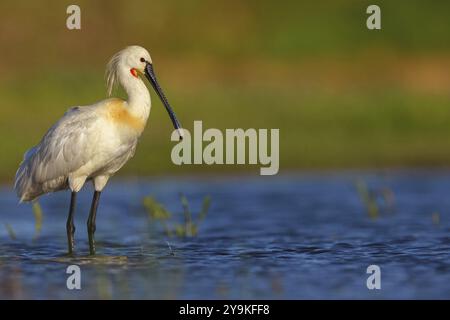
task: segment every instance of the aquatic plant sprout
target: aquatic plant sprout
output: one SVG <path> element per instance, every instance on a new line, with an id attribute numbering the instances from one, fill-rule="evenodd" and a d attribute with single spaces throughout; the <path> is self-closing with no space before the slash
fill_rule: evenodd
<path id="1" fill-rule="evenodd" d="M 159 221 L 167 237 L 173 237 L 174 235 L 180 238 L 190 237 L 194 237 L 198 235 L 199 226 L 206 217 L 210 208 L 211 200 L 209 195 L 204 197 L 203 200 L 201 209 L 198 214 L 196 214 L 194 219 L 190 209 L 189 203 L 187 198 L 184 194 L 180 193 L 180 200 L 183 211 L 184 222 L 180 223 L 176 221 L 171 221 L 176 215 L 170 212 L 160 203 L 151 196 L 144 197 L 143 204 L 151 221 Z"/>

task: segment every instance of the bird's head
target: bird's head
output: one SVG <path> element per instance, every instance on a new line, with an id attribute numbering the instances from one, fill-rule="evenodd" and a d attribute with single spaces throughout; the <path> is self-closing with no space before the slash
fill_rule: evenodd
<path id="1" fill-rule="evenodd" d="M 139 79 L 140 75 L 145 75 L 164 105 L 170 117 L 175 128 L 178 132 L 181 140 L 183 136 L 183 131 L 173 111 L 158 82 L 154 71 L 151 57 L 148 51 L 142 47 L 134 45 L 135 46 L 129 46 L 114 55 L 107 64 L 106 74 L 108 93 L 111 96 L 114 86 L 119 82 L 124 81 L 128 78 L 134 78 Z"/>

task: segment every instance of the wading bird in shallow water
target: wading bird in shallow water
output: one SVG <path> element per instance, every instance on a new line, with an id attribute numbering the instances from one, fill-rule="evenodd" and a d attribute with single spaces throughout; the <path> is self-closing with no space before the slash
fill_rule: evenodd
<path id="1" fill-rule="evenodd" d="M 95 190 L 87 223 L 90 253 L 95 255 L 95 244 L 94 235 L 96 227 L 96 214 L 100 195 L 109 178 L 123 166 L 134 154 L 138 140 L 145 127 L 151 108 L 150 94 L 140 76 L 145 75 L 161 100 L 181 138 L 183 132 L 155 76 L 150 55 L 147 50 L 139 46 L 129 46 L 113 56 L 107 65 L 106 76 L 109 97 L 117 83 L 123 87 L 129 97 L 126 101 L 118 98 L 110 98 L 91 105 L 70 108 L 49 130 L 38 144 L 26 152 L 16 175 L 14 188 L 21 201 L 31 201 L 44 194 L 61 190 L 70 189 L 71 197 L 68 218 L 66 224 L 69 254 L 73 254 L 75 227 L 73 221 L 77 194 L 88 179 L 92 181 Z"/>

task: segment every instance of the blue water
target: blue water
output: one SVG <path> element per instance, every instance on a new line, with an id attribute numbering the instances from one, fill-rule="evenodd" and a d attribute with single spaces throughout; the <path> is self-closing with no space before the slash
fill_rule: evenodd
<path id="1" fill-rule="evenodd" d="M 272 177 L 229 177 L 146 179 L 133 180 L 114 178 L 102 194 L 97 220 L 97 258 L 88 257 L 86 223 L 92 192 L 90 187 L 80 193 L 76 215 L 76 257 L 65 257 L 66 243 L 65 226 L 69 194 L 63 191 L 40 199 L 44 214 L 41 232 L 36 235 L 34 218 L 30 204 L 18 205 L 15 196 L 7 185 L 0 191 L 0 298 L 66 298 L 70 299 L 83 298 L 233 299 L 366 298 L 450 298 L 450 171 L 390 171 L 384 172 L 339 172 L 323 174 L 294 174 Z M 159 221 L 151 220 L 141 201 L 144 196 L 152 195 L 175 215 L 169 222 L 184 222 L 179 197 L 180 192 L 185 194 L 194 213 L 198 211 L 205 195 L 211 195 L 211 208 L 196 237 L 167 237 Z M 81 267 L 81 290 L 68 290 L 66 286 L 66 267 L 73 264 Z M 355 181 L 363 182 L 373 195 L 378 210 L 374 218 L 369 214 L 367 206 L 358 193 Z M 368 265 L 378 265 L 381 270 L 381 290 L 369 290 L 366 285 Z M 15 234 L 14 240 L 8 231 L 7 224 Z M 387 190 L 390 199 L 383 197 Z"/>

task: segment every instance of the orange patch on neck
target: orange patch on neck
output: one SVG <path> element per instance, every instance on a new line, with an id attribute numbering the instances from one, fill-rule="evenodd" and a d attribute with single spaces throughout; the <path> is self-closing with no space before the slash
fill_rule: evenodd
<path id="1" fill-rule="evenodd" d="M 135 130 L 140 133 L 144 130 L 145 125 L 145 121 L 131 114 L 125 105 L 125 101 L 118 99 L 112 98 L 107 105 L 108 115 L 111 121 L 118 124 L 129 128 Z"/>
<path id="2" fill-rule="evenodd" d="M 131 67 L 130 72 L 133 76 L 137 78 L 138 76 L 137 70 L 133 68 L 132 69 Z"/>

